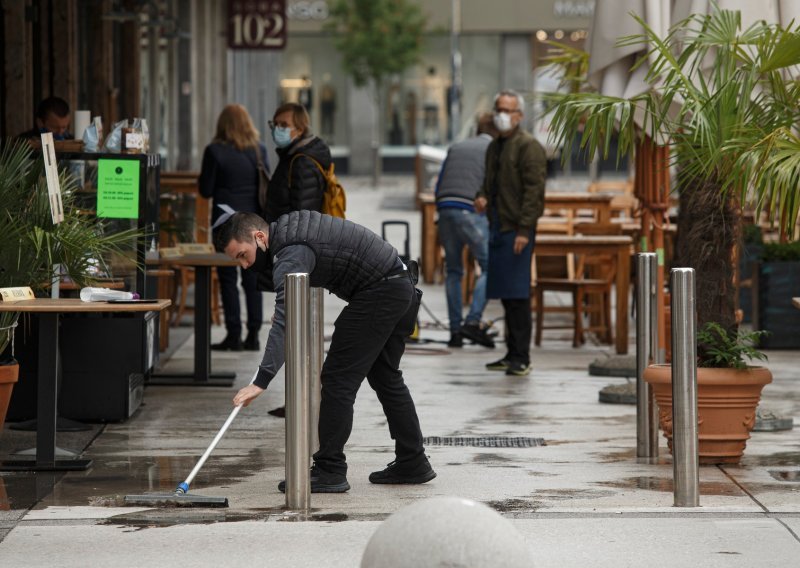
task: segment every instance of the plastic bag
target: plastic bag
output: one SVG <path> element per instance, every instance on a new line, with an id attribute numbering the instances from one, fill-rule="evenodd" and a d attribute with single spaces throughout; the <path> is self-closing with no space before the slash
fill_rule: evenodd
<path id="1" fill-rule="evenodd" d="M 83 137 L 84 147 L 85 152 L 93 153 L 98 151 L 99 143 L 99 138 L 96 126 L 95 124 L 90 124 L 84 131 Z"/>
<path id="2" fill-rule="evenodd" d="M 103 146 L 103 150 L 106 152 L 115 153 L 121 153 L 121 141 L 122 129 L 128 127 L 128 120 L 124 119 L 114 124 Z"/>

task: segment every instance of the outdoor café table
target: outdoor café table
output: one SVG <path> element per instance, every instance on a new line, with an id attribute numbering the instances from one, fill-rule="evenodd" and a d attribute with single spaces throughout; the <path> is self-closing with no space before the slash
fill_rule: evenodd
<path id="1" fill-rule="evenodd" d="M 611 223 L 611 202 L 614 197 L 614 194 L 594 193 L 565 193 L 551 192 L 545 194 L 545 208 L 553 211 L 566 209 L 576 212 L 579 210 L 589 209 L 597 212 L 597 222 L 603 224 Z"/>
<path id="2" fill-rule="evenodd" d="M 154 259 L 147 259 L 145 264 L 158 265 L 185 266 L 194 267 L 195 271 L 194 347 L 194 364 L 193 371 L 188 373 L 160 373 L 152 374 L 148 381 L 147 385 L 170 386 L 217 386 L 228 387 L 232 385 L 235 378 L 235 372 L 211 372 L 211 354 L 210 350 L 211 332 L 210 310 L 211 294 L 211 268 L 218 266 L 238 266 L 238 262 L 221 253 L 210 253 L 208 254 L 192 254 Z"/>
<path id="3" fill-rule="evenodd" d="M 123 313 L 161 311 L 171 304 L 171 300 L 155 300 L 137 303 L 84 302 L 79 299 L 64 299 L 38 298 L 14 302 L 0 302 L 0 312 L 15 312 L 36 313 L 40 319 L 39 336 L 37 390 L 37 422 L 36 455 L 35 460 L 22 460 L 8 461 L 0 463 L 0 471 L 67 471 L 86 470 L 91 464 L 91 460 L 56 460 L 56 430 L 58 357 L 57 352 L 60 315 L 64 313 Z"/>
<path id="4" fill-rule="evenodd" d="M 628 236 L 579 236 L 557 235 L 537 235 L 535 240 L 534 253 L 541 256 L 561 256 L 571 253 L 593 255 L 616 255 L 617 260 L 615 288 L 616 300 L 616 321 L 615 332 L 616 350 L 618 354 L 628 354 L 628 304 L 630 269 L 630 261 L 632 238 Z"/>

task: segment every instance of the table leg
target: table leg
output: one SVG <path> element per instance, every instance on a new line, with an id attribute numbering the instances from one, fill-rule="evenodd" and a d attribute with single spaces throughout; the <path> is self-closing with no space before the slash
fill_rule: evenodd
<path id="1" fill-rule="evenodd" d="M 618 248 L 617 255 L 616 298 L 616 349 L 618 354 L 628 354 L 628 307 L 630 272 L 630 252 L 628 244 Z"/>
<path id="2" fill-rule="evenodd" d="M 0 471 L 69 471 L 86 470 L 91 464 L 92 460 L 56 460 L 57 377 L 58 369 L 58 313 L 40 313 L 39 318 L 39 349 L 37 391 L 37 433 L 36 460 L 7 461 L 0 464 Z"/>
<path id="3" fill-rule="evenodd" d="M 210 341 L 211 333 L 210 310 L 211 288 L 211 266 L 195 266 L 194 347 L 194 373 L 173 373 L 152 375 L 147 385 L 172 386 L 217 386 L 228 387 L 232 385 L 235 378 L 235 373 L 211 373 L 211 364 Z"/>

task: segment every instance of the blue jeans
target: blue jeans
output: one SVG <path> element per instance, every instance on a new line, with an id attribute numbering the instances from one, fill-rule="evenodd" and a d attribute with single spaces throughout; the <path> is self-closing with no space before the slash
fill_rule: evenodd
<path id="1" fill-rule="evenodd" d="M 462 292 L 461 281 L 463 274 L 462 250 L 465 245 L 469 247 L 471 253 L 480 266 L 480 276 L 476 279 L 471 306 L 465 320 L 466 323 L 479 323 L 486 304 L 486 288 L 488 269 L 488 249 L 489 225 L 486 217 L 464 209 L 454 208 L 446 208 L 438 211 L 438 231 L 439 239 L 445 251 L 446 279 L 446 294 L 451 334 L 459 331 L 462 321 Z"/>

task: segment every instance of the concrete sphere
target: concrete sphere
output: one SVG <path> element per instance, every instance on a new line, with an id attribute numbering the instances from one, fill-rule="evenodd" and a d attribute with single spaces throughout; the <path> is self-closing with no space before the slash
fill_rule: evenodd
<path id="1" fill-rule="evenodd" d="M 533 564 L 532 557 L 523 537 L 510 522 L 486 505 L 467 499 L 455 497 L 435 497 L 416 502 L 396 512 L 383 522 L 371 538 L 362 557 L 361 568 L 418 568 L 422 567 L 473 568 L 495 567 L 514 568 L 531 568 Z"/>

